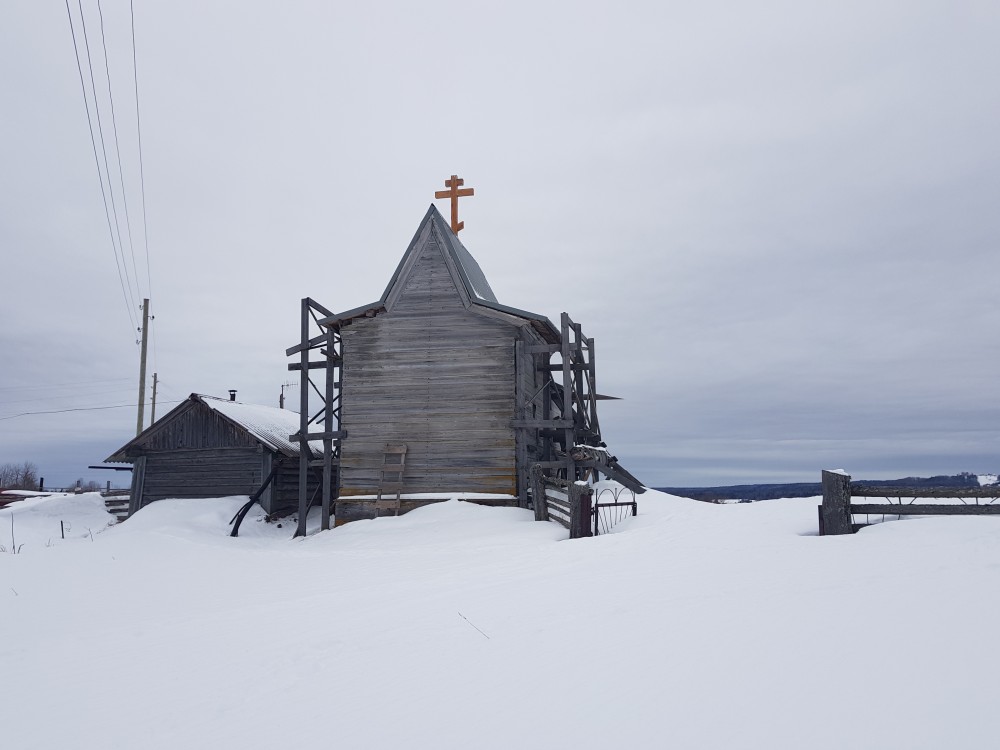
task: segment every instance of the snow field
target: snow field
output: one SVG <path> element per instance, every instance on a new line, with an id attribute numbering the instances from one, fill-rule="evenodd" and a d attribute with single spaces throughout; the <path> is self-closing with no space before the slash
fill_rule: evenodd
<path id="1" fill-rule="evenodd" d="M 1000 523 L 990 518 L 924 518 L 879 524 L 850 537 L 816 537 L 816 499 L 715 506 L 651 492 L 640 497 L 640 514 L 604 537 L 570 541 L 556 524 L 536 523 L 527 511 L 450 501 L 398 517 L 358 522 L 298 541 L 251 513 L 236 540 L 225 535 L 241 499 L 156 502 L 122 525 L 48 546 L 28 529 L 41 519 L 75 511 L 42 499 L 14 512 L 27 540 L 19 555 L 0 555 L 0 663 L 8 694 L 0 709 L 0 732 L 11 748 L 212 748 L 488 748 L 923 748 L 990 747 L 995 733 L 991 693 L 1000 658 L 984 638 L 1000 625 Z M 68 496 L 93 527 L 97 510 L 88 496 Z M 0 512 L 0 541 L 3 535 L 9 509 Z"/>

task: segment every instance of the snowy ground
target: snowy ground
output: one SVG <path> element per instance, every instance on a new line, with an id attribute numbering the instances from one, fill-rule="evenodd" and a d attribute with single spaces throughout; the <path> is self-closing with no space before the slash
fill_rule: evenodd
<path id="1" fill-rule="evenodd" d="M 9 748 L 664 748 L 983 748 L 996 744 L 995 690 L 1000 653 L 991 643 L 1000 623 L 1000 520 L 993 518 L 924 518 L 879 524 L 850 537 L 815 537 L 817 501 L 800 499 L 736 505 L 710 505 L 650 492 L 640 498 L 640 515 L 605 537 L 568 541 L 561 526 L 534 522 L 526 511 L 448 502 L 399 517 L 359 522 L 302 540 L 290 541 L 291 528 L 266 525 L 251 513 L 238 540 L 225 535 L 241 499 L 157 502 L 120 526 L 111 526 L 95 494 L 28 500 L 0 511 L 0 656 L 0 736 Z M 8 554 L 11 512 L 21 554 Z M 59 519 L 71 522 L 66 541 L 60 538 Z"/>

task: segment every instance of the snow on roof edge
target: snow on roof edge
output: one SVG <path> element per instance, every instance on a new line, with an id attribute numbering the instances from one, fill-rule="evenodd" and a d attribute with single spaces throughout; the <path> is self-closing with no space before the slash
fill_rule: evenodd
<path id="1" fill-rule="evenodd" d="M 287 454 L 298 455 L 300 446 L 297 441 L 290 440 L 289 436 L 299 431 L 300 425 L 300 418 L 298 413 L 291 411 L 268 406 L 251 404 L 200 394 L 194 394 L 199 401 L 241 427 L 270 448 Z M 312 453 L 319 455 L 314 447 Z"/>

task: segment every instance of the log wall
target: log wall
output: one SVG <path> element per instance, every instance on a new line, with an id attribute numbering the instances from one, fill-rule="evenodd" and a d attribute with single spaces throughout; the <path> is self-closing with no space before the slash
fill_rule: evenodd
<path id="1" fill-rule="evenodd" d="M 188 449 L 158 452 L 152 451 L 145 453 L 145 466 L 142 479 L 141 497 L 137 507 L 143 507 L 151 502 L 169 498 L 192 498 L 221 497 L 235 495 L 250 495 L 258 489 L 261 483 L 265 457 L 257 447 L 244 448 Z"/>

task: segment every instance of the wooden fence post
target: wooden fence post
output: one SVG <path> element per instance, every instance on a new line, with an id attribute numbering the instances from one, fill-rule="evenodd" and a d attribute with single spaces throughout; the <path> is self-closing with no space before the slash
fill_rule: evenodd
<path id="1" fill-rule="evenodd" d="M 593 536 L 593 532 L 590 524 L 592 513 L 592 499 L 593 491 L 591 487 L 574 483 L 569 485 L 570 517 L 570 539 Z"/>
<path id="2" fill-rule="evenodd" d="M 851 492 L 850 487 L 851 477 L 846 473 L 822 470 L 822 487 L 823 499 L 819 511 L 820 535 L 834 535 L 849 534 L 853 532 L 850 504 L 851 498 Z"/>
<path id="3" fill-rule="evenodd" d="M 542 477 L 542 469 L 536 465 L 532 467 L 530 474 L 534 512 L 536 521 L 548 521 L 547 505 L 545 495 L 545 488 Z"/>

